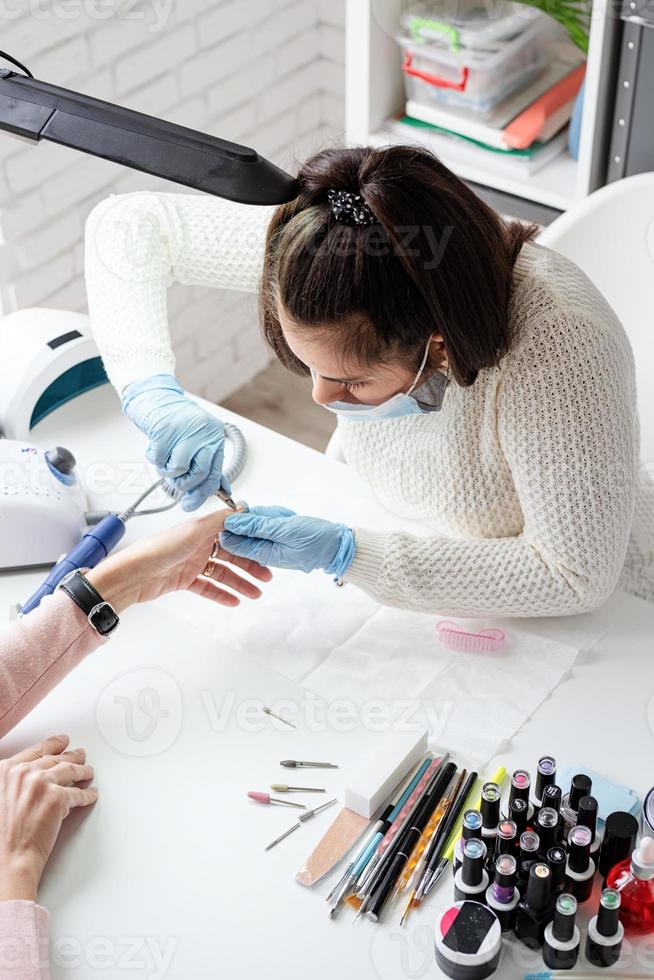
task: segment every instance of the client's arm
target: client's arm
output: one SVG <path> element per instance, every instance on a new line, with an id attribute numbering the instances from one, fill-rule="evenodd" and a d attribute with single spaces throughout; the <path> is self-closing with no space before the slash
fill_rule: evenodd
<path id="1" fill-rule="evenodd" d="M 254 562 L 236 558 L 221 549 L 216 554 L 210 579 L 204 573 L 227 512 L 222 511 L 189 521 L 137 542 L 111 556 L 87 574 L 89 581 L 119 614 L 132 604 L 151 600 L 173 590 L 188 590 L 220 604 L 232 607 L 240 604 L 236 592 L 252 600 L 261 595 L 259 588 L 232 568 L 236 566 L 264 583 L 271 577 L 270 572 Z M 89 623 L 85 615 L 65 593 L 59 591 L 44 600 L 38 608 L 0 633 L 0 736 L 6 734 L 68 673 L 89 653 L 105 642 Z"/>

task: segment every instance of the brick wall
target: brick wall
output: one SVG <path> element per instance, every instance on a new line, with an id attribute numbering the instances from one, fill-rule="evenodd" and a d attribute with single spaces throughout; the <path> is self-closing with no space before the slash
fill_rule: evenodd
<path id="1" fill-rule="evenodd" d="M 249 144 L 282 167 L 291 168 L 311 152 L 339 139 L 343 130 L 344 56 L 344 0 L 20 0 L 0 5 L 0 47 L 27 65 L 37 77 L 222 137 Z M 85 311 L 82 228 L 90 209 L 108 194 L 143 189 L 176 190 L 176 186 L 52 144 L 26 145 L 0 133 L 0 308 L 3 313 L 33 305 Z M 260 371 L 269 358 L 259 335 L 254 297 L 193 287 L 172 286 L 169 295 L 169 314 L 179 377 L 188 388 L 217 402 Z"/>

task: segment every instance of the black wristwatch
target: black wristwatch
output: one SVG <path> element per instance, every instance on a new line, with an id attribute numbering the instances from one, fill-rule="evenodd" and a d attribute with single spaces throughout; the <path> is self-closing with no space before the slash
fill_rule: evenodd
<path id="1" fill-rule="evenodd" d="M 88 569 L 78 570 L 66 574 L 59 584 L 58 588 L 62 589 L 78 606 L 87 617 L 88 621 L 101 636 L 108 636 L 114 632 L 119 624 L 119 617 L 110 603 L 106 602 L 83 574 Z"/>

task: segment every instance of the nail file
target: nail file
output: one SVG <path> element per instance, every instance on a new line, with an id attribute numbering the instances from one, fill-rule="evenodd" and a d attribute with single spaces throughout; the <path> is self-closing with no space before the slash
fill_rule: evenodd
<path id="1" fill-rule="evenodd" d="M 358 773 L 351 780 L 345 791 L 345 806 L 296 874 L 296 882 L 309 887 L 315 884 L 338 864 L 364 834 L 373 816 L 388 800 L 402 780 L 427 752 L 428 731 L 418 734 L 414 733 L 391 733 L 376 742 L 375 749 L 364 761 Z"/>

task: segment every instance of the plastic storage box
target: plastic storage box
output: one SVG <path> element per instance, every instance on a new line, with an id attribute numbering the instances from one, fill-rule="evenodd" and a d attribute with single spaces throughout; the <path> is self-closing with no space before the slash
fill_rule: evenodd
<path id="1" fill-rule="evenodd" d="M 490 19 L 484 12 L 472 11 L 464 16 L 443 23 L 430 19 L 412 18 L 406 22 L 404 32 L 398 39 L 403 52 L 402 66 L 408 98 L 428 105 L 432 104 L 458 106 L 484 113 L 520 86 L 534 78 L 546 65 L 545 43 L 552 35 L 547 19 L 535 10 L 531 16 Z"/>

